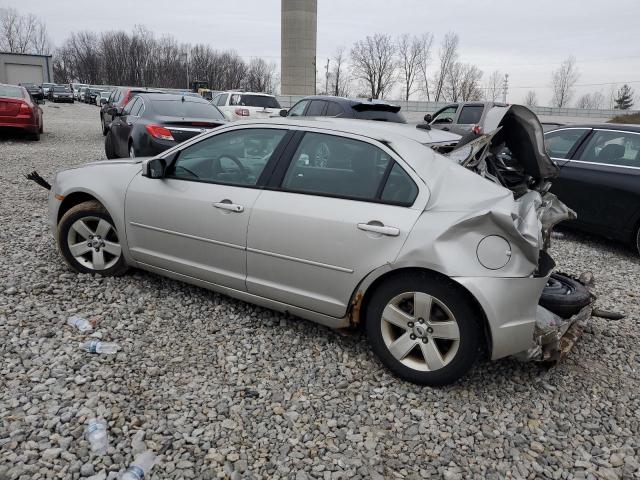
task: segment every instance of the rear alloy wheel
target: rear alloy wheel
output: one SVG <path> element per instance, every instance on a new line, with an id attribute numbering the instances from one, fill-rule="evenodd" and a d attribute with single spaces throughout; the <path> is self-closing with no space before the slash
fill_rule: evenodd
<path id="1" fill-rule="evenodd" d="M 455 382 L 469 370 L 475 362 L 481 350 L 483 336 L 479 316 L 462 290 L 450 280 L 436 277 L 425 273 L 408 275 L 382 284 L 374 293 L 366 314 L 367 332 L 373 351 L 390 370 L 403 379 L 422 385 L 441 386 Z"/>
<path id="2" fill-rule="evenodd" d="M 122 249 L 116 229 L 110 216 L 104 208 L 97 201 L 88 201 L 75 206 L 65 213 L 58 226 L 58 245 L 67 263 L 75 270 L 81 273 L 98 273 L 104 276 L 118 275 L 125 272 L 127 267 L 122 254 Z"/>
<path id="3" fill-rule="evenodd" d="M 129 147 L 129 157 L 132 158 L 132 159 L 136 157 L 135 150 L 133 142 L 130 142 Z"/>
<path id="4" fill-rule="evenodd" d="M 113 144 L 113 135 L 111 131 L 109 131 L 106 136 L 105 139 L 105 154 L 108 160 L 109 159 L 113 159 L 118 158 Z"/>
<path id="5" fill-rule="evenodd" d="M 639 255 L 640 253 L 640 226 L 636 232 L 636 249 Z"/>

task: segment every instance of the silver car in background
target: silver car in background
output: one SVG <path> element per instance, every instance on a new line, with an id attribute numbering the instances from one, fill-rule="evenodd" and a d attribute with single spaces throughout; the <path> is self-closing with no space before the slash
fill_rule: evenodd
<path id="1" fill-rule="evenodd" d="M 484 351 L 492 360 L 516 354 L 539 359 L 550 343 L 539 332 L 549 326 L 549 314 L 537 304 L 554 264 L 546 252 L 552 226 L 572 213 L 548 192 L 547 178 L 558 172 L 543 150 L 541 125 L 529 110 L 514 108 L 493 119 L 495 131 L 451 151 L 459 136 L 445 132 L 369 121 L 326 118 L 277 118 L 233 123 L 198 136 L 153 158 L 96 162 L 57 173 L 49 198 L 50 223 L 64 259 L 77 272 L 119 275 L 132 266 L 221 292 L 230 296 L 336 328 L 364 325 L 373 351 L 387 367 L 400 377 L 419 384 L 442 385 L 455 381 L 468 371 Z M 501 141 L 511 147 L 527 179 L 510 190 L 488 168 L 487 152 Z M 556 322 L 551 333 L 556 342 L 576 318 Z"/>

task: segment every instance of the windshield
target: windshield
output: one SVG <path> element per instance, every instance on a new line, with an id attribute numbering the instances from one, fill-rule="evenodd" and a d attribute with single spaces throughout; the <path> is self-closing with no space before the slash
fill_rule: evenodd
<path id="1" fill-rule="evenodd" d="M 67 86 L 54 86 L 53 89 L 54 92 L 70 92 L 70 88 Z"/>
<path id="2" fill-rule="evenodd" d="M 230 105 L 245 106 L 264 108 L 280 109 L 281 107 L 275 97 L 270 96 L 246 94 L 235 94 L 231 96 Z"/>
<path id="3" fill-rule="evenodd" d="M 216 107 L 207 102 L 195 102 L 188 100 L 183 101 L 181 100 L 157 100 L 153 102 L 153 107 L 157 114 L 163 116 L 180 117 L 199 118 L 221 120 L 225 118 Z"/>
<path id="4" fill-rule="evenodd" d="M 23 92 L 21 88 L 16 86 L 0 85 L 0 97 L 17 98 L 23 98 Z"/>

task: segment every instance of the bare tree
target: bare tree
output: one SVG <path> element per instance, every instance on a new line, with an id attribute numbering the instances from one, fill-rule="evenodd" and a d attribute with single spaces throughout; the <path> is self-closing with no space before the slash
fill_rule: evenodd
<path id="1" fill-rule="evenodd" d="M 457 82 L 459 73 L 453 70 L 459 70 L 459 65 L 457 65 L 459 37 L 455 32 L 448 32 L 443 39 L 439 51 L 439 71 L 435 73 L 434 82 L 434 100 L 439 102 L 442 97 L 446 81 L 450 82 L 451 95 L 457 95 Z"/>
<path id="2" fill-rule="evenodd" d="M 397 47 L 399 59 L 399 69 L 404 88 L 405 100 L 409 100 L 410 96 L 415 92 L 414 85 L 419 72 L 419 68 L 422 45 L 422 40 L 420 37 L 403 34 L 397 39 Z"/>
<path id="3" fill-rule="evenodd" d="M 603 107 L 605 100 L 604 96 L 601 92 L 585 93 L 577 100 L 576 104 L 576 108 L 585 109 L 600 109 Z"/>
<path id="4" fill-rule="evenodd" d="M 351 49 L 352 69 L 355 76 L 360 79 L 369 92 L 372 98 L 380 98 L 391 89 L 396 79 L 396 65 L 395 58 L 396 48 L 390 36 L 386 34 L 376 34 L 372 37 L 368 35 L 365 40 L 357 41 Z"/>
<path id="5" fill-rule="evenodd" d="M 346 64 L 346 58 L 344 53 L 345 47 L 339 47 L 336 51 L 333 57 L 333 67 L 329 74 L 329 91 L 331 95 L 338 96 L 349 96 L 349 89 L 350 79 Z"/>
<path id="6" fill-rule="evenodd" d="M 430 33 L 425 33 L 420 38 L 420 49 L 418 61 L 418 67 L 421 83 L 421 89 L 425 96 L 427 101 L 430 101 L 430 90 L 429 69 L 431 62 L 431 51 L 433 43 L 433 35 Z"/>
<path id="7" fill-rule="evenodd" d="M 274 63 L 267 63 L 263 58 L 253 58 L 248 66 L 246 75 L 243 84 L 243 88 L 248 91 L 259 92 L 272 93 L 274 89 L 274 77 L 276 66 Z"/>
<path id="8" fill-rule="evenodd" d="M 39 18 L 32 14 L 21 15 L 15 8 L 0 8 L 0 50 L 16 53 L 47 54 L 50 52 L 50 44 L 45 24 Z"/>
<path id="9" fill-rule="evenodd" d="M 503 74 L 499 71 L 495 69 L 488 78 L 486 84 L 484 88 L 484 100 L 495 102 L 500 98 L 502 92 Z"/>
<path id="10" fill-rule="evenodd" d="M 461 70 L 460 93 L 460 97 L 462 101 L 477 101 L 482 99 L 482 92 L 480 84 L 483 73 L 477 66 L 469 64 L 463 64 Z"/>
<path id="11" fill-rule="evenodd" d="M 552 101 L 553 106 L 560 108 L 564 107 L 568 105 L 573 95 L 573 89 L 579 77 L 579 74 L 576 65 L 576 61 L 574 57 L 570 56 L 562 62 L 561 66 L 552 73 L 552 82 L 551 84 L 553 92 Z"/>
<path id="12" fill-rule="evenodd" d="M 529 90 L 526 95 L 524 100 L 524 104 L 529 107 L 537 106 L 538 101 L 536 92 L 533 90 Z"/>

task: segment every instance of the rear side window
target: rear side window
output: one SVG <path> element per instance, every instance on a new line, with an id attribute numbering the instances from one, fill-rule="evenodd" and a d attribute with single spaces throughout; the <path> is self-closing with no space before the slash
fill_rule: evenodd
<path id="1" fill-rule="evenodd" d="M 327 102 L 327 109 L 325 113 L 325 116 L 329 116 L 334 117 L 341 116 L 344 112 L 341 106 L 338 104 L 334 102 Z"/>
<path id="2" fill-rule="evenodd" d="M 459 124 L 476 124 L 480 122 L 484 108 L 484 106 L 480 105 L 474 105 L 470 106 L 464 106 L 461 111 L 458 121 Z"/>
<path id="3" fill-rule="evenodd" d="M 387 168 L 392 160 L 383 150 L 369 143 L 338 136 L 307 132 L 296 151 L 281 186 L 287 190 L 303 193 L 323 194 L 329 196 L 369 200 L 375 200 Z"/>
<path id="4" fill-rule="evenodd" d="M 636 134 L 629 132 L 598 130 L 593 133 L 581 154 L 579 159 L 587 162 L 602 163 L 610 165 L 614 165 L 640 167 L 640 134 Z"/>
<path id="5" fill-rule="evenodd" d="M 138 97 L 133 97 L 135 98 L 131 101 L 127 103 L 123 110 L 123 115 L 130 115 L 134 108 L 136 108 L 136 104 L 140 101 Z"/>
<path id="6" fill-rule="evenodd" d="M 144 103 L 143 103 L 142 99 L 138 98 L 132 108 L 131 111 L 130 115 L 135 116 L 139 116 L 144 107 Z"/>
<path id="7" fill-rule="evenodd" d="M 21 87 L 12 86 L 8 85 L 0 85 L 0 97 L 19 98 L 23 98 L 23 91 Z"/>
<path id="8" fill-rule="evenodd" d="M 228 94 L 224 93 L 226 94 L 221 94 L 218 98 L 217 102 L 216 103 L 217 106 L 225 106 L 227 100 Z"/>

